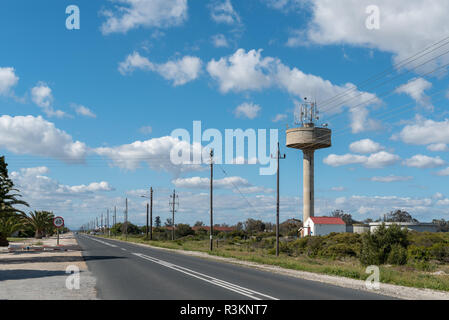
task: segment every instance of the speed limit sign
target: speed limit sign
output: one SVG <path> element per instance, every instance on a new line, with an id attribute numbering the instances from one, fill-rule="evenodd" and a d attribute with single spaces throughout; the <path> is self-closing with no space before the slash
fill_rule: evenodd
<path id="1" fill-rule="evenodd" d="M 60 228 L 64 226 L 64 219 L 62 217 L 58 216 L 53 219 L 53 223 L 56 228 Z"/>

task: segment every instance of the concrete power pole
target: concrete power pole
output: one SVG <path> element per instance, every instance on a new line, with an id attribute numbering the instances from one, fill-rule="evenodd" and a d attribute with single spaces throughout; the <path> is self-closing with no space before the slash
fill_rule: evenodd
<path id="1" fill-rule="evenodd" d="M 149 231 L 149 204 L 147 201 L 146 206 L 146 239 L 148 239 Z"/>
<path id="2" fill-rule="evenodd" d="M 210 249 L 212 252 L 213 248 L 213 161 L 214 151 L 215 150 L 211 149 L 210 154 Z"/>
<path id="3" fill-rule="evenodd" d="M 279 141 L 277 145 L 278 146 L 276 158 L 277 160 L 277 190 L 276 211 L 276 256 L 279 256 L 279 221 L 280 201 L 280 159 L 285 159 L 286 155 L 281 156 L 280 153 Z"/>
<path id="4" fill-rule="evenodd" d="M 125 227 L 124 225 L 125 231 L 125 240 L 127 240 L 128 236 L 128 200 L 126 197 L 125 210 Z"/>
<path id="5" fill-rule="evenodd" d="M 153 240 L 153 213 L 152 215 L 153 207 L 153 190 L 151 186 L 150 188 L 150 240 Z"/>
<path id="6" fill-rule="evenodd" d="M 172 240 L 175 240 L 175 217 L 176 207 L 177 203 L 179 205 L 177 202 L 178 195 L 177 197 L 176 193 L 174 189 L 173 194 L 174 195 L 170 195 L 171 201 L 170 199 L 170 204 L 172 207 Z"/>

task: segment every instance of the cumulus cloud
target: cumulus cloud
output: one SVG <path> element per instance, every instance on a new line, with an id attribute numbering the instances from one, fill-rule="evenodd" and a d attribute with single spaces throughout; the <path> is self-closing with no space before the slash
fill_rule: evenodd
<path id="1" fill-rule="evenodd" d="M 8 95 L 11 93 L 11 89 L 15 86 L 16 86 L 19 80 L 19 78 L 15 73 L 15 69 L 11 67 L 0 67 L 0 96 L 4 95 L 2 96 Z"/>
<path id="2" fill-rule="evenodd" d="M 257 117 L 261 111 L 261 107 L 259 105 L 252 103 L 244 103 L 240 105 L 234 110 L 234 114 L 239 118 L 241 117 L 245 117 L 249 119 L 253 119 Z"/>
<path id="3" fill-rule="evenodd" d="M 251 50 L 247 52 L 243 49 L 238 49 L 232 56 L 223 57 L 218 60 L 212 59 L 207 66 L 207 70 L 211 77 L 218 82 L 221 93 L 236 92 L 259 91 L 263 89 L 275 87 L 279 88 L 298 98 L 313 97 L 316 92 L 320 92 L 320 99 L 325 100 L 344 92 L 349 97 L 345 103 L 335 106 L 325 106 L 321 108 L 321 112 L 332 114 L 343 112 L 345 106 L 351 110 L 352 129 L 353 133 L 371 130 L 376 130 L 380 127 L 379 123 L 369 118 L 368 106 L 381 103 L 380 99 L 374 94 L 358 91 L 354 84 L 348 83 L 341 86 L 333 84 L 329 81 L 317 76 L 305 73 L 295 67 L 291 68 L 283 64 L 279 59 L 271 57 L 262 57 L 262 50 Z"/>
<path id="4" fill-rule="evenodd" d="M 226 177 L 222 179 L 214 179 L 214 188 L 225 189 L 230 189 L 237 193 L 239 192 L 247 194 L 254 193 L 272 193 L 273 190 L 258 186 L 253 185 L 245 179 L 237 176 L 231 177 Z M 189 178 L 179 178 L 172 181 L 173 184 L 178 188 L 201 189 L 206 189 L 210 188 L 210 178 L 194 177 Z"/>
<path id="5" fill-rule="evenodd" d="M 436 121 L 429 119 L 425 119 L 421 117 L 417 117 L 414 123 L 405 126 L 400 133 L 391 137 L 394 139 L 399 139 L 408 144 L 417 145 L 442 144 L 449 144 L 449 122 L 448 118 L 443 121 Z"/>
<path id="6" fill-rule="evenodd" d="M 352 152 L 357 153 L 367 154 L 379 152 L 385 148 L 379 144 L 380 143 L 375 142 L 370 139 L 364 139 L 351 143 L 349 147 Z"/>
<path id="7" fill-rule="evenodd" d="M 384 151 L 380 151 L 369 156 L 349 154 L 342 155 L 330 154 L 322 161 L 326 164 L 331 166 L 336 167 L 353 164 L 361 164 L 367 168 L 381 168 L 395 164 L 401 158 L 398 156 Z"/>
<path id="8" fill-rule="evenodd" d="M 211 16 L 213 20 L 217 23 L 223 23 L 231 25 L 240 23 L 241 20 L 240 17 L 233 7 L 230 0 L 226 0 L 222 1 L 216 1 L 210 6 L 211 10 Z"/>
<path id="9" fill-rule="evenodd" d="M 139 141 L 114 147 L 104 147 L 93 149 L 93 153 L 109 158 L 112 166 L 116 166 L 128 170 L 134 170 L 140 167 L 141 163 L 146 163 L 151 168 L 155 170 L 161 170 L 170 172 L 176 175 L 182 172 L 193 171 L 199 171 L 203 170 L 202 165 L 190 164 L 174 164 L 170 157 L 172 150 L 180 150 L 186 154 L 189 152 L 202 154 L 200 149 L 186 142 L 170 136 L 155 138 L 144 141 Z"/>
<path id="10" fill-rule="evenodd" d="M 140 27 L 150 27 L 165 28 L 182 24 L 187 18 L 187 13 L 188 9 L 187 0 L 116 0 L 115 10 L 108 9 L 101 11 L 102 15 L 106 17 L 106 21 L 102 24 L 101 29 L 102 33 L 106 35 L 113 33 L 126 33 L 130 30 Z"/>
<path id="11" fill-rule="evenodd" d="M 432 144 L 426 147 L 430 151 L 436 152 L 449 151 L 449 148 L 447 144 L 441 143 L 435 143 L 437 144 Z"/>
<path id="12" fill-rule="evenodd" d="M 60 118 L 66 116 L 65 112 L 58 110 L 53 110 L 53 102 L 54 98 L 53 97 L 52 90 L 49 86 L 42 82 L 41 82 L 31 89 L 31 97 L 33 102 L 42 109 L 47 116 L 52 117 L 56 117 Z"/>
<path id="13" fill-rule="evenodd" d="M 449 11 L 449 3 L 445 1 L 433 0 L 428 1 L 414 0 L 401 0 L 397 1 L 383 0 L 345 0 L 341 1 L 321 0 L 305 0 L 312 17 L 306 28 L 299 33 L 292 36 L 291 43 L 312 43 L 322 45 L 348 44 L 362 47 L 373 48 L 394 54 L 395 62 L 401 61 L 405 59 L 433 43 L 447 37 L 449 30 L 449 22 L 445 14 Z M 380 10 L 380 27 L 377 31 L 366 28 L 366 21 L 369 16 L 366 12 L 366 7 L 375 4 Z M 444 63 L 444 57 L 434 62 L 435 64 Z M 420 64 L 423 60 L 414 61 L 414 65 Z M 426 59 L 433 55 L 427 55 Z M 423 24 L 427 28 L 422 28 Z"/>
<path id="14" fill-rule="evenodd" d="M 438 172 L 437 171 L 437 175 L 442 176 L 449 176 L 449 167 L 446 168 Z"/>
<path id="15" fill-rule="evenodd" d="M 36 117 L 32 116 L 19 116 L 13 117 L 5 115 L 0 117 L 0 146 L 16 154 L 22 154 L 35 155 L 59 159 L 69 163 L 73 162 L 78 163 L 83 162 L 87 153 L 87 146 L 83 143 L 79 141 L 73 141 L 72 137 L 64 131 L 56 128 L 54 124 L 45 120 L 40 116 Z"/>
<path id="16" fill-rule="evenodd" d="M 409 181 L 413 179 L 413 177 L 409 176 L 402 176 L 390 175 L 388 176 L 379 176 L 373 177 L 369 180 L 376 182 L 381 182 L 385 183 L 398 182 Z"/>
<path id="17" fill-rule="evenodd" d="M 73 107 L 75 108 L 75 112 L 79 115 L 92 118 L 96 118 L 96 114 L 94 113 L 88 108 L 82 105 L 74 105 Z"/>
<path id="18" fill-rule="evenodd" d="M 409 95 L 413 99 L 415 100 L 418 105 L 423 107 L 429 110 L 435 109 L 431 103 L 430 98 L 424 92 L 432 87 L 432 83 L 422 78 L 414 78 L 409 81 L 405 84 L 398 87 L 395 91 L 396 93 L 401 94 L 401 93 Z"/>
<path id="19" fill-rule="evenodd" d="M 202 62 L 199 58 L 190 56 L 184 56 L 183 58 L 171 61 L 161 64 L 157 64 L 150 62 L 148 58 L 141 56 L 138 52 L 134 52 L 128 56 L 124 61 L 119 63 L 118 71 L 123 75 L 129 74 L 137 69 L 156 72 L 167 80 L 172 81 L 173 85 L 176 86 L 183 85 L 198 78 L 202 68 Z"/>
<path id="20" fill-rule="evenodd" d="M 446 164 L 444 160 L 439 157 L 431 157 L 419 154 L 405 160 L 403 163 L 405 166 L 419 168 L 433 168 L 440 167 Z"/>

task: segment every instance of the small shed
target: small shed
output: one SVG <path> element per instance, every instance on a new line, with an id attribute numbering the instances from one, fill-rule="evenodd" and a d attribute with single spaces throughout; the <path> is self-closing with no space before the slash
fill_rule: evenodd
<path id="1" fill-rule="evenodd" d="M 320 236 L 329 234 L 333 232 L 342 233 L 346 233 L 346 225 L 344 221 L 340 218 L 334 217 L 311 217 L 304 223 L 303 233 L 303 237 L 308 235 L 313 236 Z"/>

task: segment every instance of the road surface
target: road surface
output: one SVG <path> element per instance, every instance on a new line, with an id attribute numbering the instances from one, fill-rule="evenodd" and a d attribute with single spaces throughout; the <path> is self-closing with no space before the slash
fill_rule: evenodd
<path id="1" fill-rule="evenodd" d="M 97 285 L 98 299 L 114 299 L 125 300 L 129 299 L 200 300 L 250 300 L 319 299 L 391 299 L 388 297 L 376 294 L 277 274 L 246 267 L 171 252 L 112 240 L 83 235 L 78 235 L 77 240 L 82 249 L 89 270 L 97 279 Z"/>

